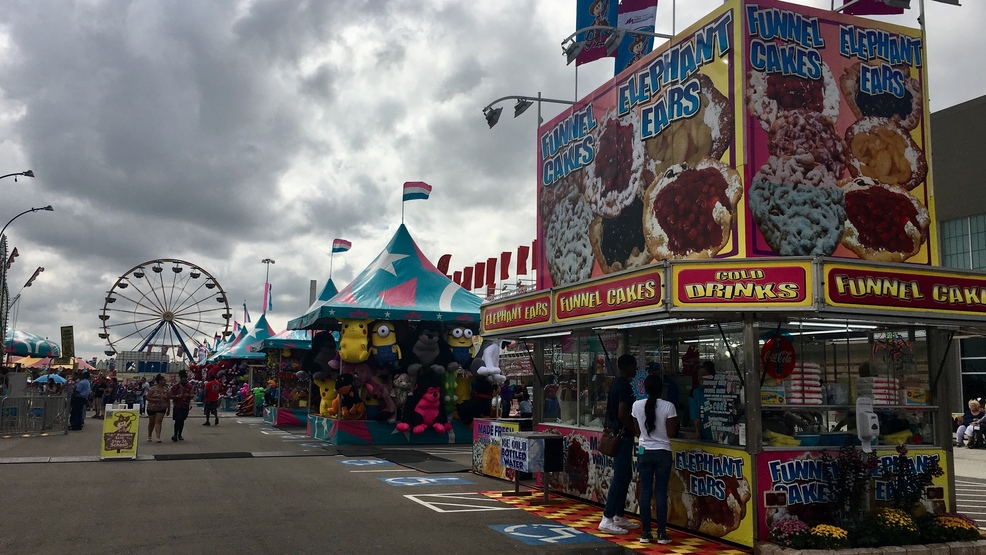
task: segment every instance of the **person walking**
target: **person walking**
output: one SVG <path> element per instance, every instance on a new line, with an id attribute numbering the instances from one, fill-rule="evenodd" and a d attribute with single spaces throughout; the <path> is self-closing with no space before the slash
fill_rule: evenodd
<path id="1" fill-rule="evenodd" d="M 622 355 L 617 360 L 618 376 L 612 380 L 608 391 L 605 418 L 605 425 L 616 433 L 622 435 L 614 461 L 613 477 L 608 491 L 602 520 L 598 526 L 598 530 L 607 534 L 624 535 L 630 530 L 639 528 L 639 525 L 627 519 L 624 515 L 628 490 L 632 472 L 632 454 L 634 445 L 632 408 L 635 398 L 630 380 L 636 373 L 636 359 L 630 355 Z"/>
<path id="2" fill-rule="evenodd" d="M 84 372 L 81 379 L 75 386 L 71 399 L 70 430 L 81 430 L 84 424 L 84 420 L 89 396 L 91 392 L 91 386 L 89 380 L 90 376 L 89 372 Z"/>
<path id="3" fill-rule="evenodd" d="M 165 384 L 165 379 L 163 375 L 159 374 L 154 377 L 154 385 L 145 393 L 146 411 L 148 418 L 148 441 L 149 443 L 156 434 L 156 442 L 161 444 L 161 433 L 164 417 L 171 413 L 169 391 Z"/>
<path id="4" fill-rule="evenodd" d="M 99 419 L 103 419 L 104 406 L 103 408 L 104 397 L 107 386 L 107 384 L 104 377 L 100 376 L 92 387 L 94 414 L 93 418 Z"/>
<path id="5" fill-rule="evenodd" d="M 210 426 L 210 414 L 214 416 L 215 420 L 215 425 L 219 426 L 218 411 L 219 400 L 222 387 L 214 372 L 209 376 L 210 380 L 205 384 L 204 403 L 205 419 L 204 426 Z"/>
<path id="6" fill-rule="evenodd" d="M 656 504 L 657 544 L 671 544 L 666 528 L 668 505 L 668 495 L 667 491 L 672 465 L 672 451 L 670 438 L 677 436 L 679 421 L 675 407 L 671 402 L 661 399 L 663 388 L 663 379 L 660 375 L 650 374 L 645 378 L 644 387 L 648 398 L 635 401 L 631 408 L 635 435 L 639 436 L 638 461 L 637 465 L 640 482 L 639 512 L 641 520 L 641 543 L 653 543 L 654 539 L 651 533 L 651 498 L 655 498 Z"/>
<path id="7" fill-rule="evenodd" d="M 183 435 L 184 425 L 189 413 L 191 401 L 194 396 L 194 389 L 188 381 L 187 372 L 182 369 L 178 374 L 179 378 L 179 382 L 172 386 L 169 394 L 172 404 L 172 414 L 174 422 L 174 433 L 171 439 L 174 442 L 184 440 Z"/>
<path id="8" fill-rule="evenodd" d="M 150 390 L 151 386 L 150 382 L 146 379 L 148 378 L 142 377 L 137 387 L 137 391 L 140 408 L 140 414 L 145 414 L 146 408 L 146 393 Z"/>

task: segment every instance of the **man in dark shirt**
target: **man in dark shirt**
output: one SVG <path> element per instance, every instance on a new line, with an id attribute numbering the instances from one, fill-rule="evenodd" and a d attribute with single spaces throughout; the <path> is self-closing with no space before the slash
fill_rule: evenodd
<path id="1" fill-rule="evenodd" d="M 171 439 L 176 442 L 180 440 L 184 440 L 183 435 L 184 425 L 189 413 L 191 401 L 194 396 L 194 388 L 188 381 L 186 370 L 181 370 L 178 374 L 179 378 L 179 382 L 172 386 L 169 396 L 172 401 L 172 411 L 174 423 L 174 433 Z"/>
<path id="2" fill-rule="evenodd" d="M 630 381 L 636 373 L 637 366 L 636 359 L 630 355 L 621 355 L 617 362 L 619 375 L 612 380 L 608 391 L 605 421 L 605 426 L 618 433 L 622 432 L 622 438 L 615 456 L 613 478 L 608 491 L 602 520 L 597 528 L 606 534 L 625 535 L 629 530 L 639 528 L 639 525 L 625 518 L 624 514 L 628 490 L 632 472 L 632 453 L 634 444 L 633 419 L 630 408 L 636 399 Z"/>
<path id="3" fill-rule="evenodd" d="M 86 407 L 91 390 L 89 379 L 90 375 L 88 372 L 84 372 L 80 381 L 75 386 L 71 399 L 70 430 L 81 430 L 84 424 L 84 420 L 86 411 Z"/>

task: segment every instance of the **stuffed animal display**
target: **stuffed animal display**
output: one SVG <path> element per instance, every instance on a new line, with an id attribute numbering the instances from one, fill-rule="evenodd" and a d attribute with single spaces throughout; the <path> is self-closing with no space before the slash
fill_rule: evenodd
<path id="1" fill-rule="evenodd" d="M 396 329 L 393 323 L 386 321 L 377 321 L 372 324 L 372 331 L 370 352 L 377 364 L 381 367 L 396 366 L 399 362 L 401 358 L 401 352 L 400 348 L 397 344 Z"/>
<path id="2" fill-rule="evenodd" d="M 330 416 L 336 417 L 341 419 L 356 420 L 364 418 L 365 414 L 365 405 L 360 396 L 355 385 L 355 378 L 352 374 L 342 373 L 336 380 L 336 398 L 332 401 L 332 406 L 329 410 Z"/>
<path id="3" fill-rule="evenodd" d="M 423 389 L 411 414 L 408 422 L 398 423 L 397 430 L 404 432 L 410 430 L 416 434 L 422 434 L 428 427 L 439 433 L 445 433 L 451 429 L 451 424 L 448 424 L 446 415 L 441 400 L 441 392 L 439 387 L 430 386 Z"/>
<path id="4" fill-rule="evenodd" d="M 339 356 L 343 361 L 354 364 L 358 364 L 367 360 L 370 355 L 368 348 L 369 337 L 368 333 L 371 321 L 362 319 L 341 319 L 340 321 L 342 328 L 339 349 Z"/>

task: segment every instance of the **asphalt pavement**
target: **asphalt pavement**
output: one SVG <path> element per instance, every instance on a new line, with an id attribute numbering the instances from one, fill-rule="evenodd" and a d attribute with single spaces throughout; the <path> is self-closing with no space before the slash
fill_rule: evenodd
<path id="1" fill-rule="evenodd" d="M 578 543 L 579 538 L 561 534 L 552 541 L 521 541 L 550 531 L 551 521 L 484 496 L 481 491 L 510 491 L 513 485 L 467 472 L 425 472 L 352 450 L 347 457 L 328 444 L 306 438 L 303 428 L 276 429 L 260 420 L 221 413 L 221 425 L 205 427 L 200 413 L 189 419 L 182 442 L 170 442 L 172 421 L 166 418 L 161 443 L 146 443 L 146 419 L 142 419 L 137 460 L 99 460 L 100 421 L 87 417 L 84 430 L 41 437 L 0 438 L 0 554 L 126 553 L 318 553 L 376 554 L 393 553 L 477 555 L 481 553 L 628 554 L 633 552 L 611 542 Z M 960 511 L 976 513 L 986 484 L 986 450 L 955 449 L 955 469 Z M 421 454 L 458 464 L 460 469 L 471 466 L 471 446 L 465 445 L 407 446 L 408 456 L 393 459 L 420 460 Z M 971 514 L 984 523 L 986 514 Z"/>

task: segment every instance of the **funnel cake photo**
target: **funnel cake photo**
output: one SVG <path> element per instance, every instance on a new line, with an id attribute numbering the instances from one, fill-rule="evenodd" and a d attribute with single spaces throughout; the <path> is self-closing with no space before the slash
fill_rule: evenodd
<path id="1" fill-rule="evenodd" d="M 584 196 L 573 186 L 563 195 L 559 194 L 558 202 L 553 206 L 545 219 L 544 250 L 549 273 L 555 287 L 578 282 L 589 278 L 592 270 L 593 254 L 589 239 L 589 228 L 593 218 Z"/>
<path id="2" fill-rule="evenodd" d="M 757 71 L 749 71 L 747 88 L 748 108 L 750 114 L 756 117 L 764 131 L 769 131 L 780 113 L 789 111 L 800 110 L 817 113 L 835 123 L 839 114 L 839 89 L 828 66 L 823 61 L 821 79 L 814 80 L 794 75 L 768 74 Z"/>
<path id="3" fill-rule="evenodd" d="M 848 168 L 852 177 L 868 177 L 879 183 L 894 186 L 899 186 L 909 191 L 915 188 L 924 181 L 927 173 L 927 163 L 923 153 L 908 132 L 891 120 L 884 118 L 869 117 L 858 121 L 846 130 L 846 140 L 850 153 L 850 164 Z"/>
<path id="4" fill-rule="evenodd" d="M 606 274 L 646 265 L 652 260 L 651 256 L 646 247 L 642 226 L 643 202 L 638 196 L 619 215 L 613 218 L 594 217 L 589 229 L 589 236 L 593 254 L 603 273 Z"/>
<path id="5" fill-rule="evenodd" d="M 691 168 L 684 164 L 673 165 L 659 180 L 655 180 L 647 190 L 644 201 L 643 224 L 646 245 L 651 255 L 658 260 L 712 258 L 728 244 L 735 215 L 736 205 L 742 195 L 742 184 L 738 173 L 719 161 L 707 158 Z"/>
<path id="6" fill-rule="evenodd" d="M 734 135 L 734 115 L 726 97 L 716 89 L 711 79 L 702 73 L 695 76 L 701 85 L 700 94 L 701 106 L 698 112 L 691 117 L 673 122 L 660 134 L 644 141 L 647 155 L 656 165 L 653 169 L 653 175 L 660 176 L 673 164 L 685 163 L 693 167 L 706 157 L 719 160 L 729 147 Z"/>
<path id="7" fill-rule="evenodd" d="M 913 195 L 901 188 L 873 182 L 865 178 L 856 178 L 844 187 L 846 216 L 845 233 L 841 243 L 862 259 L 889 262 L 904 262 L 919 252 L 925 240 L 930 222 L 929 212 Z"/>
<path id="8" fill-rule="evenodd" d="M 769 149 L 771 154 L 778 157 L 808 154 L 814 158 L 815 163 L 822 164 L 837 180 L 842 174 L 846 165 L 846 144 L 831 120 L 816 113 L 803 110 L 793 110 L 778 114 L 769 131 Z"/>
<path id="9" fill-rule="evenodd" d="M 602 217 L 616 217 L 631 202 L 641 189 L 642 175 L 646 160 L 644 144 L 638 138 L 636 113 L 632 111 L 625 116 L 619 117 L 612 111 L 599 128 L 596 143 L 596 149 L 592 164 L 586 167 L 585 195 L 593 214 Z"/>
<path id="10" fill-rule="evenodd" d="M 861 90 L 859 86 L 860 76 L 860 63 L 858 61 L 846 69 L 840 79 L 840 87 L 850 109 L 857 119 L 869 117 L 887 118 L 892 120 L 908 131 L 915 129 L 922 120 L 922 98 L 921 87 L 917 80 L 909 77 L 905 79 L 903 95 L 899 97 L 889 92 L 870 94 Z M 904 70 L 909 71 L 905 65 Z"/>
<path id="11" fill-rule="evenodd" d="M 763 237 L 774 253 L 783 256 L 802 256 L 831 255 L 839 245 L 843 234 L 846 215 L 843 205 L 843 191 L 837 188 L 834 180 L 823 168 L 816 165 L 810 154 L 797 157 L 771 158 L 754 178 L 754 182 L 749 191 L 749 210 Z M 829 186 L 819 186 L 826 182 Z"/>

